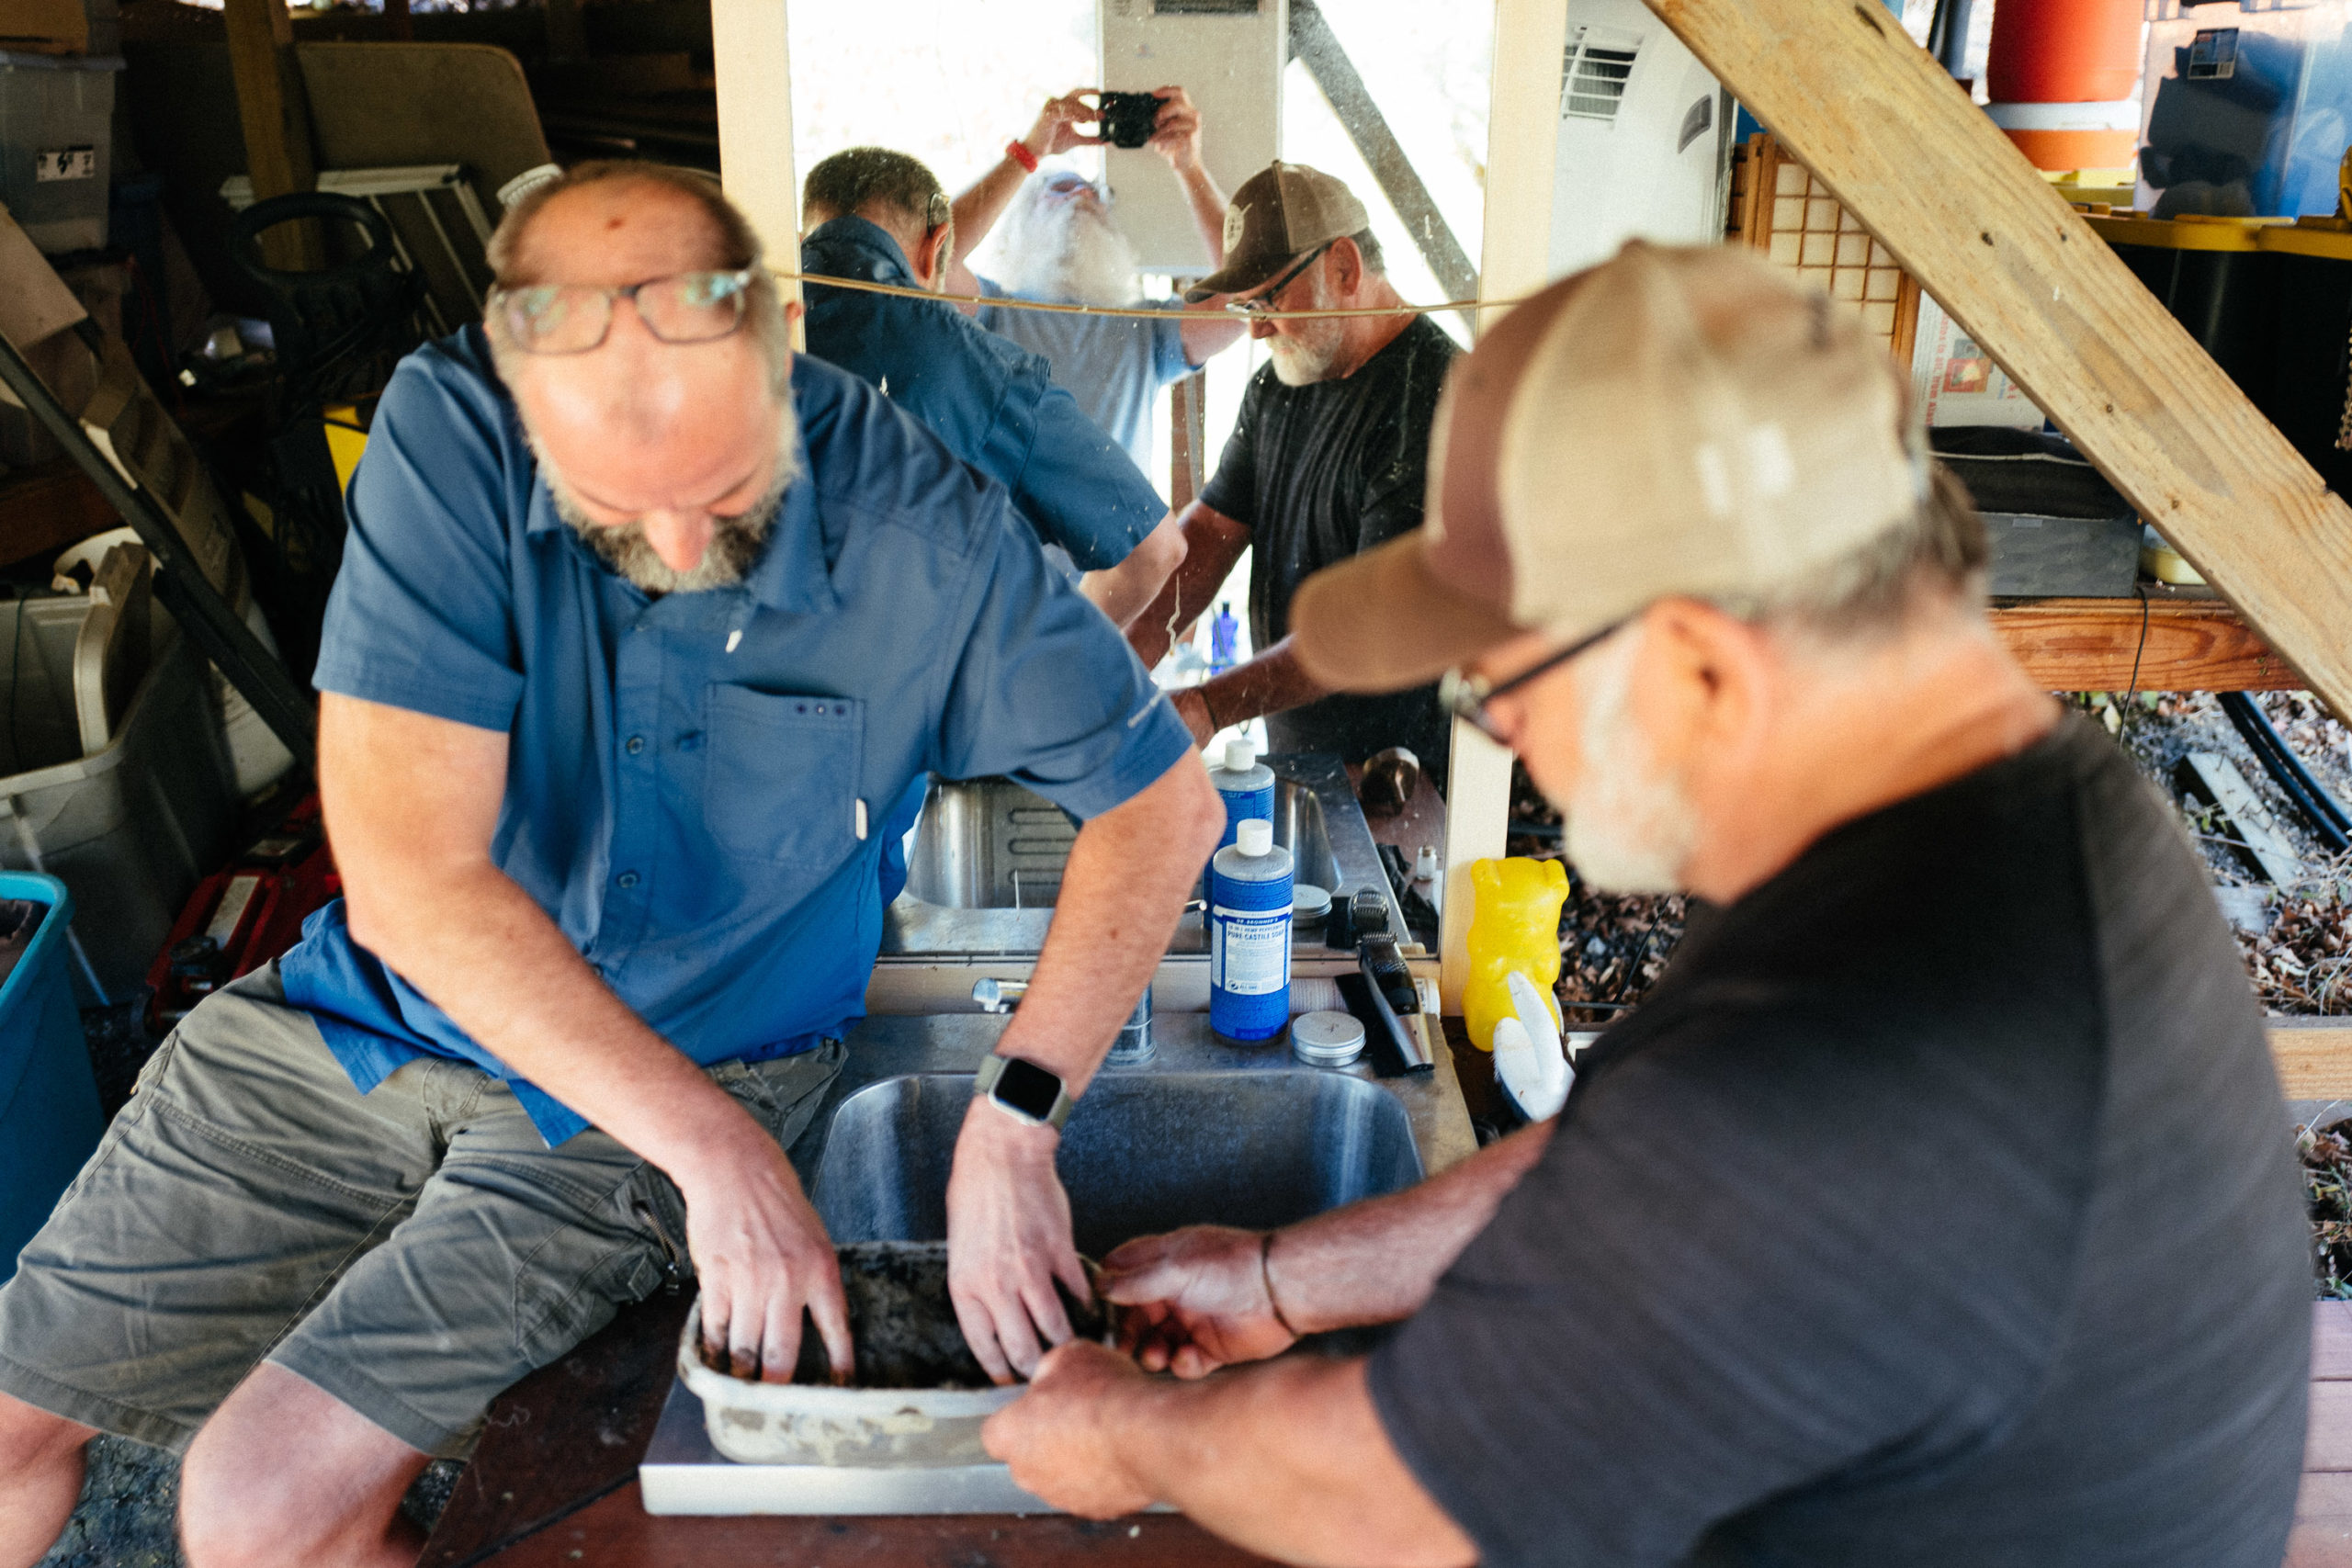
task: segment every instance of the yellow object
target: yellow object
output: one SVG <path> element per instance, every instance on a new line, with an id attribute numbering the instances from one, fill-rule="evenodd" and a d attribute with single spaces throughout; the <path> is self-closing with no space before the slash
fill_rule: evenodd
<path id="1" fill-rule="evenodd" d="M 346 490 L 367 444 L 368 434 L 361 426 L 357 410 L 352 404 L 331 406 L 322 411 L 325 423 L 325 437 L 340 486 Z"/>
<path id="2" fill-rule="evenodd" d="M 1557 1024 L 1559 1009 L 1551 994 L 1561 969 L 1558 923 L 1569 885 L 1561 861 L 1516 858 L 1476 860 L 1470 868 L 1475 912 L 1466 939 L 1470 975 L 1463 994 L 1465 1026 L 1477 1048 L 1490 1053 L 1497 1021 L 1514 1013 L 1507 977 L 1513 970 L 1524 974 L 1549 1000 Z"/>

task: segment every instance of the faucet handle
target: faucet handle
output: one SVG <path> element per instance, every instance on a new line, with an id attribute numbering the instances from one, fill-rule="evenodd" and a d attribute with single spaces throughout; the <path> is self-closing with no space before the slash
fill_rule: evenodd
<path id="1" fill-rule="evenodd" d="M 988 977 L 976 981 L 971 991 L 971 998 L 986 1013 L 1009 1013 L 1014 1010 L 1029 986 L 1027 980 Z"/>

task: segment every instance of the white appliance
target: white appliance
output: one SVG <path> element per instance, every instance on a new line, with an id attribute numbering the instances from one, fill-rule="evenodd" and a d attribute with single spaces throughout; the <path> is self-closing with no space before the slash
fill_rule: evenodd
<path id="1" fill-rule="evenodd" d="M 1204 115 L 1204 164 L 1227 195 L 1278 156 L 1288 19 L 1286 0 L 1100 0 L 1102 87 L 1138 92 L 1181 84 Z M 1104 149 L 1114 220 L 1136 249 L 1141 271 L 1200 276 L 1213 268 L 1180 186 L 1157 151 Z"/>
<path id="2" fill-rule="evenodd" d="M 1641 0 L 1566 0 L 1567 29 L 1559 102 L 1549 269 L 1554 277 L 1603 262 L 1633 237 L 1669 243 L 1713 243 L 1723 239 L 1732 104 L 1718 82 Z"/>

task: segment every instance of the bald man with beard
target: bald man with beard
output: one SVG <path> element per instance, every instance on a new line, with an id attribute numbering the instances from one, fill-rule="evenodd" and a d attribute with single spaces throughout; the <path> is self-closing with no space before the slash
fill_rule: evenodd
<path id="1" fill-rule="evenodd" d="M 854 1355 L 833 1250 L 787 1154 L 840 1071 L 880 940 L 879 812 L 923 774 L 1013 774 L 1084 820 L 1027 1002 L 1001 1042 L 1003 1077 L 1049 1087 L 1052 1109 L 977 1093 L 957 1142 L 947 1197 L 951 1294 L 976 1357 L 1005 1381 L 1071 1333 L 1053 1283 L 1088 1293 L 1053 1161 L 1060 1127 L 1153 970 L 1224 816 L 1178 721 L 1111 626 L 1051 570 L 1004 498 L 865 382 L 790 351 L 786 316 L 749 223 L 700 175 L 611 163 L 580 166 L 522 200 L 494 236 L 489 321 L 409 355 L 386 389 L 350 497 L 351 533 L 319 658 L 321 791 L 345 888 L 285 957 L 207 998 L 156 1052 L 132 1100 L 0 1292 L 0 1568 L 29 1568 L 74 1508 L 87 1438 L 102 1429 L 186 1452 L 180 1524 L 192 1564 L 413 1563 L 422 1541 L 396 1507 L 429 1459 L 467 1453 L 491 1399 L 651 1292 L 697 1279 L 705 1353 L 747 1378 L 790 1378 L 807 1311 L 838 1374 Z"/>

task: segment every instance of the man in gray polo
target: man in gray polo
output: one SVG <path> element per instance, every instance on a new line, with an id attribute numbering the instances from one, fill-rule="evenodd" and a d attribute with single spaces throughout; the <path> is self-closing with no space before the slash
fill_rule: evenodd
<path id="1" fill-rule="evenodd" d="M 1415 1189 L 1267 1234 L 1195 1227 L 1114 1252 L 1106 1293 L 1138 1309 L 1143 1361 L 1200 1381 L 1156 1380 L 1101 1346 L 1064 1347 L 985 1437 L 1021 1483 L 1057 1505 L 1101 1517 L 1163 1502 L 1265 1556 L 1313 1563 L 1924 1565 L 1928 1568 L 2277 1568 L 2299 1490 L 2310 1329 L 2308 1233 L 2277 1081 L 2237 953 L 2170 809 L 2101 731 L 2061 714 L 1987 632 L 1982 528 L 1955 481 L 1931 473 L 1893 364 L 1843 310 L 1739 252 L 1639 246 L 1519 306 L 1451 381 L 1428 530 L 1311 580 L 1295 609 L 1299 658 L 1331 685 L 1395 690 L 1455 670 L 1449 707 L 1514 749 L 1566 817 L 1570 860 L 1600 889 L 1697 892 L 1719 907 L 1637 1010 L 1582 1055 L 1566 1108 Z M 1369 1358 L 1289 1357 L 1217 1374 L 1321 1329 L 1400 1324 Z"/>

